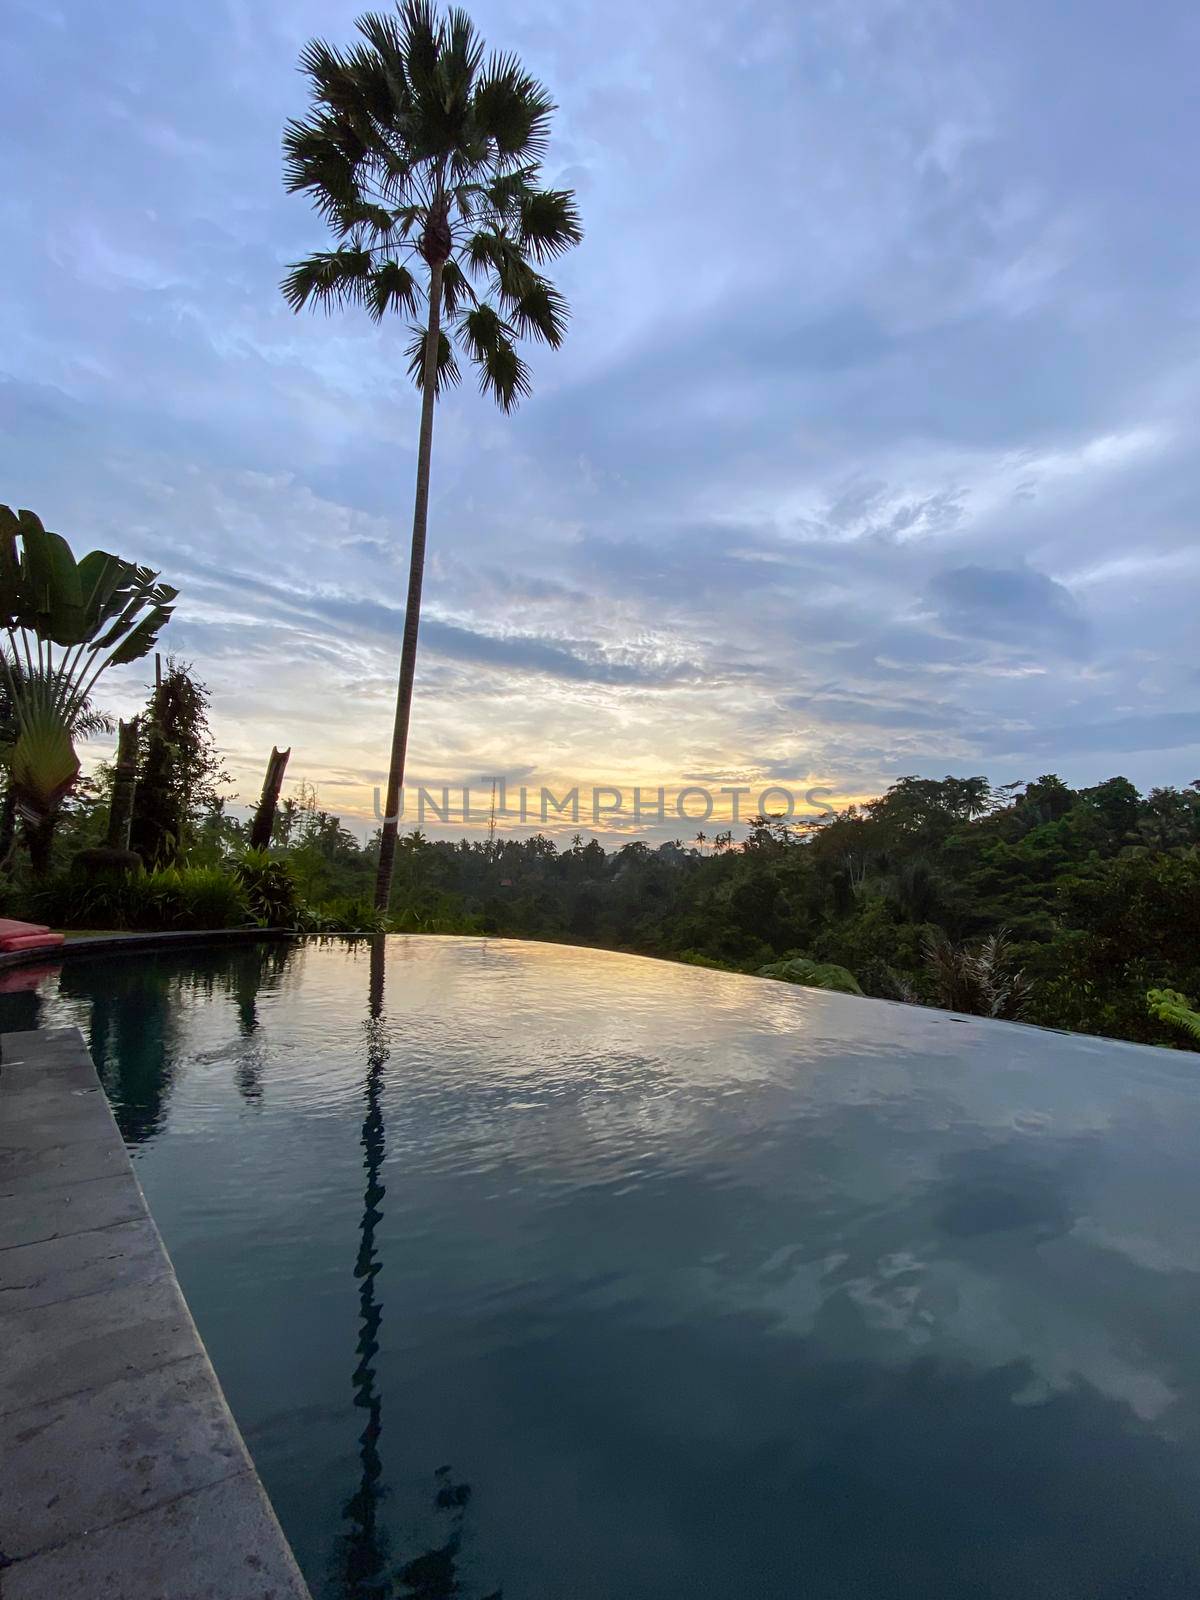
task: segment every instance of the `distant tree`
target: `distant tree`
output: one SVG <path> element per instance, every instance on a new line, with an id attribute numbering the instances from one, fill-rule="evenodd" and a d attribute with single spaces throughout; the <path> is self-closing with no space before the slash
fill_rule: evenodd
<path id="1" fill-rule="evenodd" d="M 1200 783 L 1193 783 L 1183 790 L 1167 787 L 1152 788 L 1143 805 L 1137 823 L 1140 836 L 1146 844 L 1159 850 L 1200 843 Z"/>
<path id="2" fill-rule="evenodd" d="M 1141 807 L 1141 797 L 1133 784 L 1123 777 L 1115 777 L 1097 786 L 1080 791 L 1080 799 L 1088 804 L 1111 834 L 1114 843 L 1122 843 L 1135 835 Z"/>
<path id="3" fill-rule="evenodd" d="M 1147 1013 L 1145 996 L 1150 987 L 1200 994 L 1200 851 L 1192 850 L 1124 855 L 1108 861 L 1094 861 L 1064 876 L 1057 887 L 1058 931 L 1040 951 L 1036 970 L 1042 980 L 1037 1019 L 1075 1029 L 1157 1043 L 1174 1042 L 1174 1036 Z"/>
<path id="4" fill-rule="evenodd" d="M 408 0 L 391 15 L 369 14 L 358 20 L 362 43 L 347 52 L 313 40 L 302 51 L 301 66 L 311 81 L 312 106 L 304 120 L 289 122 L 283 135 L 287 190 L 307 193 L 331 229 L 337 246 L 294 265 L 282 283 L 291 307 L 361 305 L 378 321 L 390 309 L 415 317 L 423 294 L 428 307 L 425 325 L 414 325 L 408 368 L 422 393 L 410 570 L 397 702 L 376 886 L 376 906 L 385 910 L 390 898 L 415 668 L 423 578 L 435 396 L 460 376 L 448 328 L 462 354 L 478 368 L 480 385 L 506 412 L 531 391 L 529 370 L 516 351 L 518 339 L 530 335 L 557 348 L 566 328 L 566 302 L 538 268 L 576 244 L 582 236 L 573 194 L 539 187 L 553 104 L 547 91 L 510 54 L 489 56 L 465 11 L 455 9 L 440 17 L 428 0 Z"/>
<path id="5" fill-rule="evenodd" d="M 1076 795 L 1056 774 L 1044 775 L 1026 787 L 1024 794 L 1017 803 L 1018 810 L 1031 826 L 1041 822 L 1055 822 L 1065 816 L 1075 803 Z"/>
<path id="6" fill-rule="evenodd" d="M 130 846 L 148 866 L 169 866 L 187 851 L 206 815 L 223 812 L 218 786 L 229 781 L 208 723 L 209 693 L 188 664 L 169 657 L 166 672 L 150 697 L 140 721 L 138 778 L 130 830 Z"/>

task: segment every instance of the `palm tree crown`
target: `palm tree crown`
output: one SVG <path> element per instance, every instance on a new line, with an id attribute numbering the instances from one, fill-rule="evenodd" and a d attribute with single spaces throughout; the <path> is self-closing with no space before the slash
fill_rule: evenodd
<path id="1" fill-rule="evenodd" d="M 480 387 L 508 411 L 531 390 L 528 367 L 517 353 L 517 340 L 528 335 L 556 348 L 562 340 L 567 314 L 562 296 L 538 269 L 577 243 L 582 235 L 573 193 L 538 186 L 553 105 L 546 90 L 509 55 L 488 56 L 466 12 L 455 8 L 440 18 L 427 0 L 408 0 L 391 15 L 365 15 L 357 23 L 362 42 L 345 51 L 311 40 L 299 63 L 311 81 L 312 105 L 305 119 L 289 122 L 284 133 L 285 183 L 290 191 L 308 193 L 339 242 L 291 267 L 281 287 L 292 308 L 361 304 L 377 321 L 391 308 L 415 317 L 423 298 L 429 301 L 428 325 L 413 325 L 408 369 L 419 387 L 424 387 L 427 355 L 437 351 L 433 386 L 439 391 L 460 377 L 454 346 L 479 369 Z M 428 269 L 427 283 L 411 269 L 422 261 Z M 442 311 L 454 341 L 440 325 Z"/>

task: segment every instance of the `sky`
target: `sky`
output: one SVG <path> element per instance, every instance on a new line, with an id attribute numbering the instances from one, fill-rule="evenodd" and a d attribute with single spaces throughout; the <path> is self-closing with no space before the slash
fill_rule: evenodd
<path id="1" fill-rule="evenodd" d="M 985 774 L 1002 783 L 1054 771 L 1078 785 L 1124 773 L 1142 788 L 1200 777 L 1200 664 L 1197 647 L 1200 372 L 1200 10 L 1182 0 L 842 0 L 739 4 L 723 0 L 489 0 L 470 9 L 488 44 L 516 51 L 558 101 L 546 180 L 577 191 L 587 237 L 554 271 L 573 312 L 563 348 L 531 350 L 535 395 L 507 418 L 466 384 L 438 406 L 424 612 L 408 784 L 471 786 L 484 810 L 491 774 L 537 789 L 640 784 L 672 796 L 684 785 L 821 787 L 830 803 L 875 794 L 900 775 Z M 162 646 L 193 665 L 212 693 L 212 722 L 242 802 L 255 797 L 271 745 L 292 746 L 290 774 L 361 830 L 386 773 L 410 528 L 419 399 L 405 372 L 406 321 L 291 313 L 277 289 L 287 265 L 327 241 L 307 202 L 281 187 L 280 129 L 307 104 L 297 54 L 311 35 L 348 43 L 361 5 L 335 0 L 8 2 L 1 34 L 0 502 L 33 508 L 80 552 L 98 546 L 155 565 L 182 593 Z M 119 715 L 145 700 L 145 662 L 113 673 L 98 700 Z M 628 833 L 627 816 L 584 832 Z"/>

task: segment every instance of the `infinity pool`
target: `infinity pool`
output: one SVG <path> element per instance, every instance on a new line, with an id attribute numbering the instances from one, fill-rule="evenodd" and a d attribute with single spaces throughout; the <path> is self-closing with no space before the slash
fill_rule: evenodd
<path id="1" fill-rule="evenodd" d="M 393 1596 L 520 1600 L 879 1600 L 1193 1597 L 1200 1592 L 1200 1080 L 1195 1057 L 871 1002 L 619 955 L 516 942 L 396 938 L 385 942 L 270 944 L 79 961 L 0 1001 L 4 1027 L 77 1022 L 89 1039 L 147 1195 L 236 1416 L 317 1600 Z"/>

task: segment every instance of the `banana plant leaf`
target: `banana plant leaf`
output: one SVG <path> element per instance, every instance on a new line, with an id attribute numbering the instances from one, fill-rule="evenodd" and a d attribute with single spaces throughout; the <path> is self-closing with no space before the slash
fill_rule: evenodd
<path id="1" fill-rule="evenodd" d="M 101 623 L 107 619 L 108 607 L 120 591 L 129 565 L 110 553 L 96 550 L 83 557 L 79 564 L 79 577 L 83 599 L 84 629 L 76 643 L 95 636 Z"/>
<path id="2" fill-rule="evenodd" d="M 24 718 L 20 732 L 12 750 L 10 761 L 11 782 L 18 805 L 26 815 L 35 820 L 52 815 L 79 774 L 79 763 L 69 731 L 61 717 L 44 708 L 38 708 Z"/>
<path id="3" fill-rule="evenodd" d="M 0 505 L 0 625 L 10 634 L 11 648 L 0 661 L 18 735 L 11 754 L 12 782 L 20 804 L 29 816 L 52 814 L 80 771 L 71 739 L 96 682 L 107 667 L 137 661 L 149 653 L 172 613 L 178 590 L 160 582 L 157 571 L 96 549 L 77 562 L 65 538 L 46 529 L 35 513 Z M 52 645 L 63 646 L 65 653 L 56 660 Z"/>
<path id="4" fill-rule="evenodd" d="M 111 665 L 126 664 L 142 658 L 152 649 L 160 630 L 172 614 L 172 607 L 158 605 L 130 632 L 123 642 L 110 656 Z"/>

